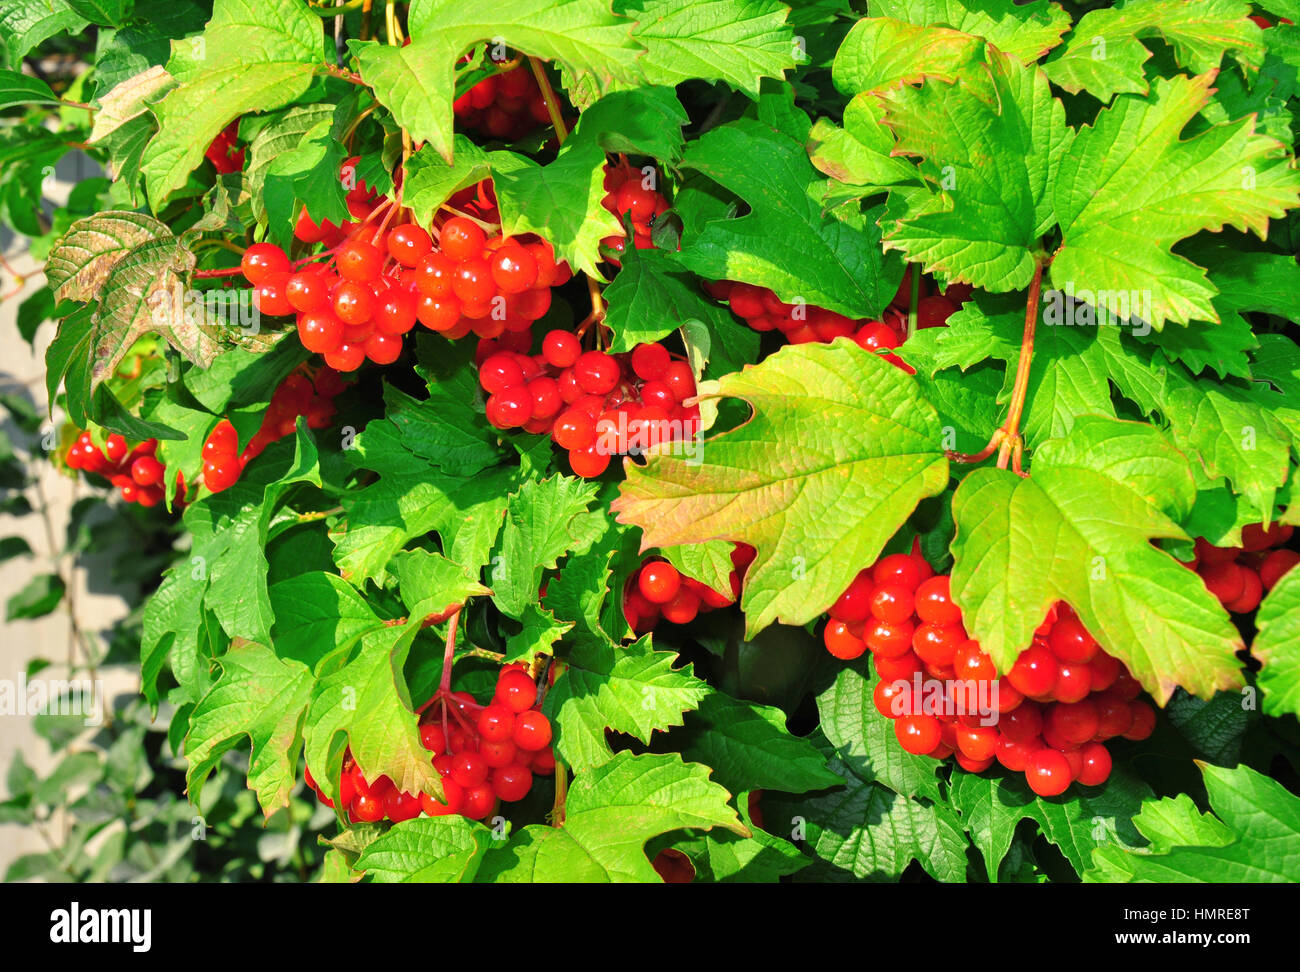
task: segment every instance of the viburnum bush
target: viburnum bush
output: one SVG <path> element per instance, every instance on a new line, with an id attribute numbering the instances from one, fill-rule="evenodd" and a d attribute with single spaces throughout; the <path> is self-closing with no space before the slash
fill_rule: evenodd
<path id="1" fill-rule="evenodd" d="M 143 609 L 142 690 L 186 760 L 189 798 L 236 755 L 266 816 L 309 793 L 335 813 L 319 878 L 331 881 L 1299 880 L 1300 761 L 1300 502 L 1292 502 L 1300 444 L 1300 177 L 1293 149 L 1300 5 L 1286 0 L 1077 2 L 572 0 L 511 4 L 154 0 L 91 4 L 52 0 L 50 19 L 4 21 L 0 210 L 46 260 L 46 284 L 19 317 L 56 320 L 46 381 L 64 427 L 51 460 L 181 523 L 176 558 Z M 27 216 L 42 170 L 72 144 L 104 162 L 110 174 L 40 221 Z M 18 70 L 35 42 L 99 27 L 90 70 L 64 88 Z"/>

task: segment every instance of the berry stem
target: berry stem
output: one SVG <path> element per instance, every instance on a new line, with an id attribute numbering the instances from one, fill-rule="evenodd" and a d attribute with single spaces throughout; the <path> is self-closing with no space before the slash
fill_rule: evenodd
<path id="1" fill-rule="evenodd" d="M 327 63 L 322 66 L 323 72 L 331 76 L 362 86 L 368 86 L 361 76 L 349 70 Z"/>
<path id="2" fill-rule="evenodd" d="M 202 279 L 226 277 L 238 275 L 242 273 L 241 267 L 237 267 L 200 270 L 195 270 L 192 276 L 195 279 Z"/>
<path id="3" fill-rule="evenodd" d="M 920 296 L 920 277 L 919 266 L 913 266 L 910 283 L 910 300 L 907 321 L 907 340 L 911 339 L 917 330 L 918 316 L 918 307 Z"/>
<path id="4" fill-rule="evenodd" d="M 1013 453 L 1023 448 L 1019 433 L 1019 426 L 1024 410 L 1031 367 L 1043 271 L 1047 261 L 1036 257 L 1034 271 L 1029 290 L 1022 342 L 1008 415 L 1001 428 L 1004 434 L 998 449 L 997 468 L 1006 469 Z"/>
<path id="5" fill-rule="evenodd" d="M 443 669 L 441 674 L 438 695 L 446 695 L 450 693 L 451 677 L 460 610 L 460 608 L 449 617 L 443 663 Z"/>
<path id="6" fill-rule="evenodd" d="M 564 824 L 565 810 L 565 802 L 567 794 L 567 771 L 564 763 L 557 759 L 555 763 L 555 797 L 552 810 L 548 816 L 553 827 L 560 827 Z"/>
<path id="7" fill-rule="evenodd" d="M 557 96 L 540 62 L 536 57 L 528 56 L 528 62 L 543 95 L 548 114 L 555 129 L 557 143 L 562 145 L 568 134 L 567 130 L 562 117 Z"/>

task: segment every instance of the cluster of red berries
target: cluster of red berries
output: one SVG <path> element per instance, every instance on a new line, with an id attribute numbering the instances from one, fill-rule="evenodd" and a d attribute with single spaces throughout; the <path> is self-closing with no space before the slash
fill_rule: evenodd
<path id="1" fill-rule="evenodd" d="M 734 281 L 719 281 L 706 285 L 707 291 L 716 299 L 728 302 L 730 309 L 756 331 L 780 330 L 791 343 L 829 342 L 841 337 L 850 337 L 865 350 L 886 352 L 898 347 L 905 341 L 907 333 L 907 313 L 910 307 L 910 280 L 906 277 L 893 301 L 880 320 L 855 320 L 824 308 L 783 302 L 769 289 Z M 923 296 L 918 301 L 917 328 L 945 326 L 948 319 L 971 294 L 969 285 L 952 285 L 946 293 Z M 910 373 L 911 369 L 893 354 L 884 353 L 883 358 Z"/>
<path id="2" fill-rule="evenodd" d="M 654 220 L 670 209 L 667 199 L 653 188 L 657 175 L 636 168 L 625 161 L 617 166 L 607 165 L 603 185 L 606 192 L 601 204 L 617 217 L 630 216 L 633 228 L 633 243 L 637 249 L 654 248 L 651 232 Z M 621 234 L 601 239 L 602 246 L 616 253 L 623 253 L 627 238 Z M 617 258 L 611 258 L 611 262 L 618 264 Z"/>
<path id="3" fill-rule="evenodd" d="M 273 393 L 260 427 L 241 454 L 236 429 L 227 419 L 220 420 L 206 439 L 202 448 L 203 468 L 203 484 L 213 493 L 227 489 L 235 483 L 248 463 L 272 443 L 294 433 L 298 416 L 305 416 L 309 427 L 316 430 L 328 426 L 335 413 L 332 399 L 346 387 L 339 374 L 329 367 L 323 367 L 316 372 L 313 378 L 300 371 L 289 374 Z"/>
<path id="4" fill-rule="evenodd" d="M 690 623 L 698 614 L 729 606 L 739 598 L 745 572 L 756 556 L 756 549 L 747 544 L 737 543 L 731 553 L 730 596 L 716 591 L 694 578 L 681 574 L 672 564 L 660 558 L 647 559 L 629 577 L 624 588 L 623 607 L 626 620 L 635 633 L 641 634 L 652 629 L 661 617 L 674 624 Z"/>
<path id="5" fill-rule="evenodd" d="M 237 143 L 238 118 L 218 134 L 205 152 L 205 156 L 211 163 L 218 174 L 226 174 L 241 171 L 245 160 L 245 149 Z"/>
<path id="6" fill-rule="evenodd" d="M 1196 539 L 1194 559 L 1188 564 L 1199 574 L 1209 591 L 1214 594 L 1227 610 L 1235 614 L 1248 614 L 1257 608 L 1264 594 L 1300 561 L 1300 552 L 1282 547 L 1293 535 L 1293 527 L 1276 523 L 1267 528 L 1260 524 L 1251 524 L 1243 527 L 1241 547 L 1215 547 L 1202 538 Z"/>
<path id="7" fill-rule="evenodd" d="M 551 122 L 543 94 L 531 72 L 522 64 L 509 70 L 487 77 L 453 102 L 453 109 L 456 121 L 462 129 L 476 131 L 501 140 L 514 140 L 526 136 L 539 126 Z"/>
<path id="8" fill-rule="evenodd" d="M 906 752 L 943 759 L 953 755 L 964 770 L 981 773 L 996 760 L 1009 770 L 1024 773 L 1031 790 L 1042 796 L 1060 795 L 1074 782 L 1092 786 L 1102 784 L 1110 775 L 1111 759 L 1104 741 L 1119 736 L 1136 741 L 1151 735 L 1156 719 L 1154 708 L 1136 698 L 1142 689 L 1120 661 L 1102 650 L 1067 604 L 1056 604 L 1008 673 L 999 677 L 991 658 L 965 632 L 959 607 L 951 599 L 948 575 L 936 575 L 919 554 L 890 554 L 860 573 L 830 609 L 823 641 L 835 657 L 850 659 L 870 649 L 879 679 L 872 694 L 877 710 L 893 721 L 896 738 Z"/>
<path id="9" fill-rule="evenodd" d="M 305 348 L 322 354 L 328 366 L 343 372 L 355 370 L 368 358 L 378 364 L 391 364 L 401 354 L 402 338 L 417 322 L 454 340 L 471 332 L 490 339 L 508 331 L 525 331 L 550 308 L 550 288 L 564 283 L 572 275 L 566 263 L 556 263 L 552 245 L 533 236 L 489 238 L 476 220 L 458 216 L 441 224 L 437 250 L 429 231 L 410 221 L 391 228 L 365 223 L 352 228 L 327 261 L 309 264 L 296 270 L 282 248 L 265 242 L 248 247 L 241 262 L 242 273 L 255 288 L 255 302 L 260 312 L 277 316 L 295 314 L 299 336 Z"/>
<path id="10" fill-rule="evenodd" d="M 486 404 L 487 419 L 499 429 L 519 428 L 534 434 L 548 433 L 566 451 L 574 474 L 588 478 L 602 475 L 614 455 L 642 452 L 657 443 L 693 437 L 699 425 L 699 407 L 681 404 L 696 394 L 695 376 L 686 361 L 674 358 L 660 343 L 638 344 L 630 354 L 611 354 L 596 350 L 584 351 L 576 334 L 558 329 L 545 334 L 539 355 L 532 356 L 501 346 L 501 342 L 484 341 L 479 348 L 479 381 L 488 398 Z"/>
<path id="11" fill-rule="evenodd" d="M 81 431 L 75 441 L 64 453 L 64 462 L 71 468 L 99 475 L 117 487 L 123 500 L 138 503 L 145 507 L 153 507 L 164 498 L 164 466 L 156 457 L 157 439 L 148 439 L 132 447 L 122 435 L 113 432 L 106 438 L 103 450 L 95 445 L 89 431 Z M 184 496 L 184 481 L 178 472 L 179 495 Z"/>
<path id="12" fill-rule="evenodd" d="M 465 691 L 437 697 L 420 725 L 423 747 L 433 753 L 432 764 L 441 776 L 445 803 L 428 794 L 401 793 L 386 775 L 369 784 L 350 754 L 346 754 L 339 793 L 352 821 L 374 822 L 386 817 L 395 822 L 412 819 L 422 812 L 430 816 L 457 814 L 476 820 L 486 819 L 500 801 L 518 802 L 531 790 L 534 775 L 551 775 L 555 768 L 550 721 L 537 708 L 537 685 L 521 664 L 511 664 L 501 669 L 492 701 L 481 706 Z M 308 773 L 307 782 L 322 803 L 334 807 Z"/>

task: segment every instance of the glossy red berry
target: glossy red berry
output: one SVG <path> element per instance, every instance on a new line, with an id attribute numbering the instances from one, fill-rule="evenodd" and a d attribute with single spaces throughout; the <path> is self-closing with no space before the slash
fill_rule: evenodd
<path id="1" fill-rule="evenodd" d="M 263 242 L 250 245 L 242 255 L 240 267 L 245 278 L 252 284 L 256 285 L 273 272 L 288 272 L 292 267 L 286 252 L 277 245 Z"/>
<path id="2" fill-rule="evenodd" d="M 514 730 L 515 716 L 513 711 L 504 705 L 497 703 L 486 706 L 479 714 L 476 725 L 481 739 L 491 742 L 499 743 L 510 739 Z"/>
<path id="3" fill-rule="evenodd" d="M 643 565 L 639 573 L 637 583 L 641 594 L 653 604 L 666 604 L 676 596 L 681 586 L 681 574 L 670 564 L 663 561 L 653 561 Z"/>
<path id="4" fill-rule="evenodd" d="M 524 671 L 510 670 L 502 673 L 498 680 L 494 698 L 512 712 L 518 714 L 529 710 L 537 699 L 537 685 Z"/>
<path id="5" fill-rule="evenodd" d="M 1036 795 L 1047 797 L 1056 796 L 1064 792 L 1069 786 L 1073 776 L 1069 762 L 1064 754 L 1054 749 L 1045 747 L 1030 754 L 1025 770 L 1027 783 Z"/>
<path id="6" fill-rule="evenodd" d="M 551 742 L 552 730 L 549 721 L 543 713 L 530 709 L 518 714 L 513 731 L 512 739 L 521 750 L 532 751 L 540 750 Z"/>
<path id="7" fill-rule="evenodd" d="M 461 262 L 478 257 L 482 252 L 487 239 L 485 233 L 476 223 L 463 217 L 453 217 L 444 224 L 440 233 L 439 243 L 441 251 L 447 256 L 456 261 Z"/>
<path id="8" fill-rule="evenodd" d="M 951 599 L 949 579 L 949 575 L 937 575 L 924 580 L 915 588 L 915 608 L 917 616 L 926 621 L 941 624 L 955 624 L 961 621 L 961 611 Z"/>
<path id="9" fill-rule="evenodd" d="M 923 714 L 910 714 L 901 716 L 894 721 L 894 729 L 897 740 L 904 750 L 915 755 L 924 755 L 934 750 L 941 740 L 941 731 L 939 722 L 934 716 Z"/>
<path id="10" fill-rule="evenodd" d="M 532 773 L 528 768 L 517 763 L 513 763 L 499 768 L 493 771 L 491 779 L 491 785 L 494 792 L 499 799 L 506 802 L 513 802 L 521 799 L 530 791 L 532 784 Z"/>

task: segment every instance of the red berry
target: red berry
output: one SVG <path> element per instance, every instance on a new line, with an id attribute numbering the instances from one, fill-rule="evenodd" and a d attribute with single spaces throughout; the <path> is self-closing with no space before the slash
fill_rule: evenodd
<path id="1" fill-rule="evenodd" d="M 1134 701 L 1130 703 L 1130 708 L 1133 718 L 1131 727 L 1122 734 L 1123 738 L 1138 741 L 1148 738 L 1154 729 L 1156 721 L 1156 714 L 1153 708 L 1142 701 Z"/>
<path id="2" fill-rule="evenodd" d="M 485 360 L 479 370 L 479 381 L 484 390 L 491 394 L 522 385 L 524 381 L 524 375 L 515 355 L 508 352 L 502 352 L 493 355 Z"/>
<path id="3" fill-rule="evenodd" d="M 368 282 L 378 277 L 383 266 L 383 255 L 373 244 L 356 239 L 352 239 L 345 243 L 336 253 L 336 261 L 339 275 L 345 279 L 358 282 Z"/>
<path id="4" fill-rule="evenodd" d="M 1272 552 L 1261 562 L 1259 569 L 1259 576 L 1264 589 L 1271 590 L 1276 583 L 1300 561 L 1300 553 L 1289 549 L 1280 549 Z"/>
<path id="5" fill-rule="evenodd" d="M 1007 675 L 1008 680 L 1018 691 L 1031 698 L 1043 697 L 1052 691 L 1056 684 L 1059 668 L 1057 659 L 1045 646 L 1035 642 L 1019 656 Z"/>
<path id="6" fill-rule="evenodd" d="M 538 269 L 535 259 L 527 249 L 517 244 L 511 243 L 502 246 L 493 253 L 489 262 L 491 276 L 499 291 L 504 294 L 519 294 L 531 288 L 537 280 Z"/>
<path id="7" fill-rule="evenodd" d="M 1044 747 L 1030 755 L 1026 768 L 1026 778 L 1031 790 L 1040 796 L 1049 797 L 1061 794 L 1069 787 L 1073 775 L 1068 761 L 1064 754 L 1056 750 Z"/>
<path id="8" fill-rule="evenodd" d="M 1226 604 L 1241 596 L 1245 588 L 1244 569 L 1234 562 L 1223 563 L 1203 565 L 1199 572 L 1206 587 L 1221 603 Z"/>
<path id="9" fill-rule="evenodd" d="M 966 640 L 956 649 L 953 659 L 953 665 L 955 677 L 962 680 L 985 681 L 997 679 L 996 669 L 991 659 L 974 640 Z"/>
<path id="10" fill-rule="evenodd" d="M 161 483 L 163 479 L 164 466 L 151 456 L 141 456 L 132 463 L 130 473 L 133 480 L 140 486 L 147 486 Z"/>
<path id="11" fill-rule="evenodd" d="M 1092 786 L 1102 785 L 1110 775 L 1112 765 L 1112 758 L 1104 745 L 1094 742 L 1089 742 L 1081 747 L 1080 752 L 1082 763 L 1077 774 L 1077 781 L 1083 785 Z"/>
<path id="12" fill-rule="evenodd" d="M 256 285 L 273 272 L 288 272 L 292 267 L 287 255 L 283 249 L 273 244 L 264 242 L 250 245 L 241 257 L 241 272 L 250 283 Z"/>
<path id="13" fill-rule="evenodd" d="M 491 781 L 492 788 L 498 798 L 506 802 L 513 802 L 521 799 L 530 791 L 532 784 L 532 774 L 528 767 L 515 763 L 494 770 Z"/>
<path id="14" fill-rule="evenodd" d="M 681 575 L 672 565 L 664 561 L 652 561 L 644 564 L 639 573 L 637 582 L 639 591 L 646 599 L 655 604 L 666 604 L 676 596 L 681 586 Z"/>
<path id="15" fill-rule="evenodd" d="M 1077 702 L 1085 698 L 1092 690 L 1091 671 L 1087 664 L 1068 662 L 1060 665 L 1057 672 L 1057 679 L 1052 691 L 1053 696 L 1057 702 L 1070 703 Z"/>
<path id="16" fill-rule="evenodd" d="M 574 374 L 578 383 L 587 394 L 600 395 L 608 394 L 617 386 L 620 376 L 620 369 L 617 362 L 612 358 L 599 351 L 589 351 L 582 354 L 574 366 Z"/>
<path id="17" fill-rule="evenodd" d="M 832 618 L 850 622 L 864 622 L 871 613 L 871 599 L 874 592 L 874 587 L 868 571 L 864 570 L 859 573 L 852 582 L 831 607 L 828 612 Z"/>
<path id="18" fill-rule="evenodd" d="M 432 241 L 428 232 L 414 223 L 405 223 L 394 227 L 388 236 L 387 247 L 389 254 L 400 263 L 408 267 L 415 267 L 425 255 L 429 254 L 432 248 Z"/>
<path id="19" fill-rule="evenodd" d="M 942 625 L 931 622 L 926 622 L 916 627 L 912 640 L 912 649 L 921 660 L 931 666 L 941 668 L 952 666 L 959 647 L 967 641 L 966 634 L 959 624 Z"/>
<path id="20" fill-rule="evenodd" d="M 1065 662 L 1084 663 L 1090 662 L 1099 649 L 1098 644 L 1087 631 L 1083 624 L 1076 617 L 1065 617 L 1059 619 L 1052 628 L 1049 638 L 1049 647 L 1058 658 Z"/>
<path id="21" fill-rule="evenodd" d="M 467 750 L 463 750 L 453 757 L 451 772 L 451 778 L 463 787 L 468 788 L 476 787 L 486 780 L 489 769 L 478 753 Z"/>
<path id="22" fill-rule="evenodd" d="M 464 796 L 460 813 L 469 819 L 481 820 L 487 817 L 491 812 L 496 803 L 496 795 L 489 783 L 485 782 L 477 786 L 465 789 Z"/>
<path id="23" fill-rule="evenodd" d="M 542 352 L 548 363 L 557 368 L 570 368 L 575 364 L 581 353 L 581 348 L 579 340 L 575 335 L 569 332 L 558 330 L 554 330 L 547 333 L 543 339 L 542 346 Z"/>
<path id="24" fill-rule="evenodd" d="M 504 705 L 497 703 L 487 705 L 480 713 L 476 724 L 481 739 L 491 742 L 499 743 L 510 739 L 513 732 L 515 717 L 514 712 Z"/>
<path id="25" fill-rule="evenodd" d="M 420 805 L 424 813 L 430 816 L 440 816 L 458 813 L 463 806 L 465 797 L 465 789 L 448 777 L 444 777 L 441 782 L 444 794 L 445 802 L 439 802 L 432 795 L 423 793 L 420 796 Z"/>
<path id="26" fill-rule="evenodd" d="M 1241 573 L 1243 584 L 1243 589 L 1240 595 L 1224 604 L 1225 609 L 1234 614 L 1247 614 L 1253 611 L 1259 606 L 1264 590 L 1260 573 L 1248 567 L 1242 566 Z"/>
<path id="27" fill-rule="evenodd" d="M 887 585 L 875 588 L 870 597 L 870 611 L 873 617 L 879 620 L 897 623 L 910 619 L 913 613 L 914 605 L 913 593 L 906 588 L 898 585 Z"/>
<path id="28" fill-rule="evenodd" d="M 270 316 L 284 316 L 293 313 L 294 309 L 287 297 L 286 290 L 290 277 L 288 271 L 273 271 L 268 273 L 255 285 L 253 297 L 254 304 L 260 313 Z"/>
<path id="29" fill-rule="evenodd" d="M 919 558 L 906 554 L 899 553 L 889 555 L 879 560 L 872 569 L 872 579 L 876 585 L 895 584 L 916 592 L 921 584 L 931 573 L 927 564 Z"/>
<path id="30" fill-rule="evenodd" d="M 884 621 L 872 620 L 867 622 L 864 631 L 864 640 L 868 648 L 876 655 L 882 657 L 898 657 L 911 651 L 914 632 L 914 627 L 909 620 L 896 625 Z"/>
<path id="31" fill-rule="evenodd" d="M 522 671 L 516 669 L 503 672 L 498 681 L 494 696 L 495 701 L 500 703 L 512 712 L 518 714 L 529 710 L 536 701 L 537 687 L 532 678 Z"/>
<path id="32" fill-rule="evenodd" d="M 327 353 L 336 349 L 342 341 L 345 324 L 330 311 L 303 314 L 298 318 L 297 327 L 301 342 L 305 349 L 319 353 Z"/>
<path id="33" fill-rule="evenodd" d="M 642 381 L 652 381 L 661 380 L 666 374 L 671 362 L 671 358 L 667 350 L 662 345 L 654 343 L 643 343 L 637 345 L 633 350 L 631 356 L 631 363 L 633 371 Z"/>
<path id="34" fill-rule="evenodd" d="M 832 619 L 827 624 L 823 633 L 823 640 L 828 651 L 835 657 L 846 660 L 850 660 L 861 656 L 866 650 L 866 644 L 853 630 L 853 626 L 846 622 Z"/>
<path id="35" fill-rule="evenodd" d="M 932 751 L 941 741 L 940 724 L 935 717 L 923 714 L 911 714 L 901 716 L 894 721 L 894 729 L 897 739 L 904 750 L 915 755 L 925 755 Z"/>
<path id="36" fill-rule="evenodd" d="M 1097 706 L 1090 699 L 1083 699 L 1074 703 L 1059 703 L 1049 706 L 1046 711 L 1044 732 L 1050 732 L 1074 746 L 1078 746 L 1092 739 L 1100 730 L 1100 714 Z"/>
<path id="37" fill-rule="evenodd" d="M 440 233 L 439 243 L 441 251 L 453 260 L 461 262 L 478 257 L 482 252 L 487 239 L 485 233 L 475 222 L 462 217 L 453 217 L 444 224 Z"/>
<path id="38" fill-rule="evenodd" d="M 534 751 L 541 749 L 550 743 L 552 736 L 552 730 L 549 721 L 543 713 L 530 709 L 518 714 L 516 719 L 512 739 L 521 750 Z"/>
<path id="39" fill-rule="evenodd" d="M 583 478 L 594 478 L 604 473 L 610 464 L 610 454 L 601 448 L 597 442 L 583 449 L 573 449 L 569 451 L 568 456 L 570 466 L 574 474 Z"/>
<path id="40" fill-rule="evenodd" d="M 376 298 L 370 287 L 356 281 L 344 280 L 334 288 L 332 297 L 333 311 L 342 322 L 349 325 L 361 325 L 370 320 Z"/>
<path id="41" fill-rule="evenodd" d="M 446 748 L 446 741 L 441 727 L 433 723 L 427 723 L 420 726 L 421 742 L 424 748 L 437 754 L 443 753 Z"/>
<path id="42" fill-rule="evenodd" d="M 915 588 L 915 608 L 917 616 L 922 620 L 943 624 L 955 624 L 961 621 L 961 611 L 951 599 L 950 588 L 950 580 L 948 575 L 938 575 L 926 579 Z"/>

